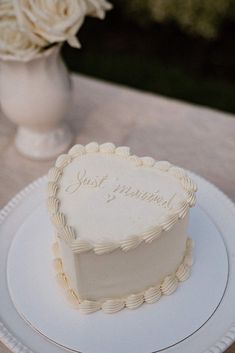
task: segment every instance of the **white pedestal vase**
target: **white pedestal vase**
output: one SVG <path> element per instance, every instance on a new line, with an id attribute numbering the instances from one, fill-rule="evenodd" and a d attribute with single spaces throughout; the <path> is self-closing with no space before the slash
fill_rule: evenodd
<path id="1" fill-rule="evenodd" d="M 72 139 L 72 134 L 65 120 L 71 101 L 71 83 L 69 75 L 60 55 L 60 46 L 56 46 L 49 49 L 32 60 L 25 62 L 17 60 L 0 60 L 0 100 L 1 108 L 5 115 L 13 122 L 18 125 L 15 141 L 17 149 L 23 154 L 29 157 L 39 159 L 47 159 L 55 156 L 67 149 L 71 143 Z"/>

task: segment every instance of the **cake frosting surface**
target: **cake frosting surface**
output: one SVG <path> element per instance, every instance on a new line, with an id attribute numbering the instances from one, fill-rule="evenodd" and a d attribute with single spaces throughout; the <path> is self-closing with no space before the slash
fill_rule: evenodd
<path id="1" fill-rule="evenodd" d="M 100 146 L 94 142 L 85 147 L 78 145 L 71 149 L 69 154 L 60 156 L 57 160 L 56 167 L 51 170 L 49 174 L 52 180 L 49 184 L 49 211 L 52 215 L 53 222 L 60 232 L 61 236 L 67 237 L 75 251 L 86 251 L 92 248 L 99 254 L 99 249 L 103 244 L 103 251 L 108 252 L 120 246 L 124 251 L 136 246 L 140 241 L 150 241 L 164 230 L 170 229 L 177 220 L 184 217 L 188 210 L 195 202 L 195 194 L 196 186 L 187 176 L 183 169 L 175 167 L 166 162 L 156 162 L 150 157 L 140 158 L 130 154 L 128 147 L 115 148 L 111 142 Z M 128 239 L 128 244 L 124 245 Z"/>
<path id="2" fill-rule="evenodd" d="M 124 239 L 128 236 L 139 234 L 154 226 L 163 220 L 176 209 L 177 205 L 187 199 L 186 192 L 178 179 L 171 175 L 166 176 L 164 172 L 147 166 L 141 168 L 130 163 L 128 159 L 122 158 L 116 155 L 96 153 L 84 155 L 70 163 L 65 169 L 60 181 L 60 189 L 58 194 L 61 204 L 60 210 L 66 215 L 67 221 L 74 229 L 76 233 L 80 238 L 85 239 L 92 243 L 106 240 L 116 242 Z"/>
<path id="3" fill-rule="evenodd" d="M 68 153 L 60 156 L 48 175 L 48 208 L 56 233 L 58 251 L 54 261 L 59 281 L 81 310 L 88 313 L 101 309 L 109 313 L 117 311 L 124 307 L 136 308 L 145 301 L 149 303 L 158 300 L 162 294 L 170 294 L 177 288 L 178 283 L 188 278 L 192 261 L 192 243 L 187 234 L 189 208 L 195 205 L 196 185 L 182 168 L 176 167 L 166 161 L 156 161 L 150 157 L 139 157 L 131 154 L 128 147 L 116 147 L 111 143 L 99 144 L 92 142 L 85 146 L 79 145 L 73 146 Z"/>

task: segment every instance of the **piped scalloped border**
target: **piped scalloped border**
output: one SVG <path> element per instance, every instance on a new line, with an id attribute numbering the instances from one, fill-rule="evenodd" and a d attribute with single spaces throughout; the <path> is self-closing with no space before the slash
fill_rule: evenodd
<path id="1" fill-rule="evenodd" d="M 73 252 L 79 253 L 93 250 L 97 255 L 109 253 L 117 249 L 121 249 L 125 252 L 135 248 L 143 242 L 150 243 L 161 235 L 165 231 L 171 230 L 175 223 L 180 219 L 184 218 L 188 212 L 189 208 L 195 205 L 196 199 L 195 193 L 197 189 L 196 185 L 183 169 L 175 166 L 166 161 L 156 161 L 150 157 L 140 157 L 130 154 L 130 147 L 122 146 L 116 147 L 111 143 L 106 143 L 99 145 L 95 141 L 84 146 L 79 144 L 75 145 L 69 150 L 68 154 L 62 154 L 57 159 L 54 167 L 49 170 L 48 177 L 48 208 L 52 222 L 56 228 L 58 236 L 63 238 L 69 245 Z M 115 154 L 122 158 L 127 159 L 136 166 L 141 167 L 143 166 L 156 169 L 169 174 L 173 176 L 180 181 L 187 194 L 187 199 L 178 204 L 174 211 L 162 218 L 159 223 L 140 234 L 131 235 L 118 243 L 108 241 L 92 244 L 78 236 L 73 228 L 67 224 L 65 215 L 60 210 L 60 201 L 57 197 L 60 185 L 60 179 L 63 173 L 63 169 L 75 158 L 78 158 L 87 153 L 96 153 Z"/>
<path id="2" fill-rule="evenodd" d="M 57 281 L 60 287 L 62 287 L 69 302 L 75 309 L 79 309 L 80 312 L 84 314 L 89 314 L 101 310 L 108 314 L 116 313 L 124 308 L 135 309 L 137 308 L 145 302 L 149 304 L 155 303 L 160 299 L 162 295 L 171 295 L 177 288 L 179 283 L 189 279 L 191 267 L 193 263 L 193 258 L 192 254 L 194 245 L 192 239 L 188 238 L 186 243 L 186 247 L 182 262 L 174 273 L 165 277 L 161 282 L 156 285 L 152 286 L 141 292 L 132 294 L 124 298 L 107 299 L 102 301 L 84 300 L 80 300 L 77 292 L 71 287 L 70 282 L 63 268 L 63 263 L 60 254 L 59 246 L 58 242 L 55 242 L 52 247 L 53 253 L 54 254 L 53 265 Z"/>

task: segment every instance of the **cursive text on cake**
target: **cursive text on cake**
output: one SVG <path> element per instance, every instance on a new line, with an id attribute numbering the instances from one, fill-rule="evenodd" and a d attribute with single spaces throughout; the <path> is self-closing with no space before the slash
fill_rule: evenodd
<path id="1" fill-rule="evenodd" d="M 87 172 L 85 168 L 83 171 L 79 171 L 76 176 L 76 181 L 68 186 L 69 187 L 66 187 L 65 191 L 69 193 L 73 193 L 80 189 L 81 186 L 84 186 L 92 188 L 100 188 L 104 182 L 108 177 L 107 175 L 99 176 L 94 176 L 92 177 L 87 175 Z"/>

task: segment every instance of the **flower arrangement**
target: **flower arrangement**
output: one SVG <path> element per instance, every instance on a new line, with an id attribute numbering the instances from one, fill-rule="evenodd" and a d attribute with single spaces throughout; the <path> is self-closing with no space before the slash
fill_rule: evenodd
<path id="1" fill-rule="evenodd" d="M 79 48 L 80 44 L 76 36 L 83 23 L 86 16 L 93 16 L 102 19 L 105 17 L 105 11 L 111 9 L 112 5 L 107 0 L 50 0 L 0 0 L 0 58 L 7 60 L 15 60 L 28 61 L 38 56 L 52 46 L 58 45 L 66 40 L 71 46 Z"/>

